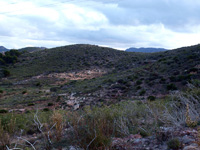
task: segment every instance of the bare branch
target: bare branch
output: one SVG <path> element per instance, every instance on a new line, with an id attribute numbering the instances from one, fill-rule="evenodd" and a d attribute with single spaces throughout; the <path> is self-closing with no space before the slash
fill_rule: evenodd
<path id="1" fill-rule="evenodd" d="M 97 137 L 96 134 L 96 130 L 94 130 L 95 134 L 95 137 L 91 140 L 93 141 L 89 141 L 91 142 L 87 145 L 87 149 L 85 150 L 88 150 L 90 145 L 91 145 L 96 138 Z"/>
<path id="2" fill-rule="evenodd" d="M 52 144 L 49 133 L 50 133 L 51 130 L 55 127 L 57 123 L 55 123 L 50 129 L 48 132 L 48 140 L 50 144 Z"/>
<path id="3" fill-rule="evenodd" d="M 31 143 L 27 140 L 23 138 L 19 137 L 17 138 L 20 139 L 26 142 L 30 145 L 31 145 L 31 147 L 35 150 L 36 150 L 33 144 Z"/>

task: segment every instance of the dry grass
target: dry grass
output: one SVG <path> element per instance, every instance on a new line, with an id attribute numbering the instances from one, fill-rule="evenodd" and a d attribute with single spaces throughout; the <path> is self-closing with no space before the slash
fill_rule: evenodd
<path id="1" fill-rule="evenodd" d="M 197 120 L 198 118 L 194 121 L 192 120 L 190 116 L 190 111 L 188 103 L 186 106 L 186 115 L 185 113 L 186 120 L 185 121 L 187 126 L 190 127 L 196 127 L 198 122 Z"/>
<path id="2" fill-rule="evenodd" d="M 63 126 L 63 115 L 60 113 L 56 111 L 54 111 L 52 117 L 53 124 L 55 124 L 55 132 L 56 140 L 59 141 L 60 140 L 62 136 Z"/>
<path id="3" fill-rule="evenodd" d="M 11 142 L 10 136 L 4 129 L 1 123 L 1 119 L 0 122 L 0 149 L 5 150 L 6 150 L 6 145 L 9 146 Z"/>
<path id="4" fill-rule="evenodd" d="M 200 147 L 200 127 L 197 128 L 198 133 L 197 134 L 197 138 L 196 142 Z"/>

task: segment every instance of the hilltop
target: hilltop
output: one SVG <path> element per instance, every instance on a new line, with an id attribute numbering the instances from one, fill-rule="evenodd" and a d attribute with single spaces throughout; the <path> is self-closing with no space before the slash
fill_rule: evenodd
<path id="1" fill-rule="evenodd" d="M 0 52 L 4 52 L 9 50 L 8 49 L 2 46 L 0 46 Z"/>
<path id="2" fill-rule="evenodd" d="M 47 48 L 44 47 L 23 47 L 25 48 L 17 49 L 17 50 L 21 52 L 33 52 L 43 50 Z"/>

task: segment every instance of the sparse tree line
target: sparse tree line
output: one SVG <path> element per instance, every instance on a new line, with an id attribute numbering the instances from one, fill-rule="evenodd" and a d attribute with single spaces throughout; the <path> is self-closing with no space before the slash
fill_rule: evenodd
<path id="1" fill-rule="evenodd" d="M 18 61 L 18 57 L 19 57 L 21 53 L 17 50 L 9 50 L 11 51 L 7 51 L 4 53 L 0 53 L 0 66 L 2 66 L 2 68 L 0 68 L 0 78 L 1 76 L 6 77 L 10 76 L 10 71 L 6 69 L 6 66 L 10 64 L 14 64 Z"/>
<path id="2" fill-rule="evenodd" d="M 0 65 L 13 64 L 17 62 L 18 58 L 21 53 L 17 50 L 9 50 L 11 51 L 7 51 L 3 54 L 4 53 L 0 53 Z"/>

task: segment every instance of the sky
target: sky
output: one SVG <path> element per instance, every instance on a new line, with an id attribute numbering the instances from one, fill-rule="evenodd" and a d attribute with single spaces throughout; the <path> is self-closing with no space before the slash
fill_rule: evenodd
<path id="1" fill-rule="evenodd" d="M 9 48 L 20 48 L 30 46 L 40 46 L 49 48 L 73 44 L 89 44 L 112 47 L 122 50 L 131 47 L 151 47 L 172 49 L 185 46 L 195 45 L 200 43 L 200 0 L 116 0 L 41 0 L 0 0 L 0 45 Z"/>

